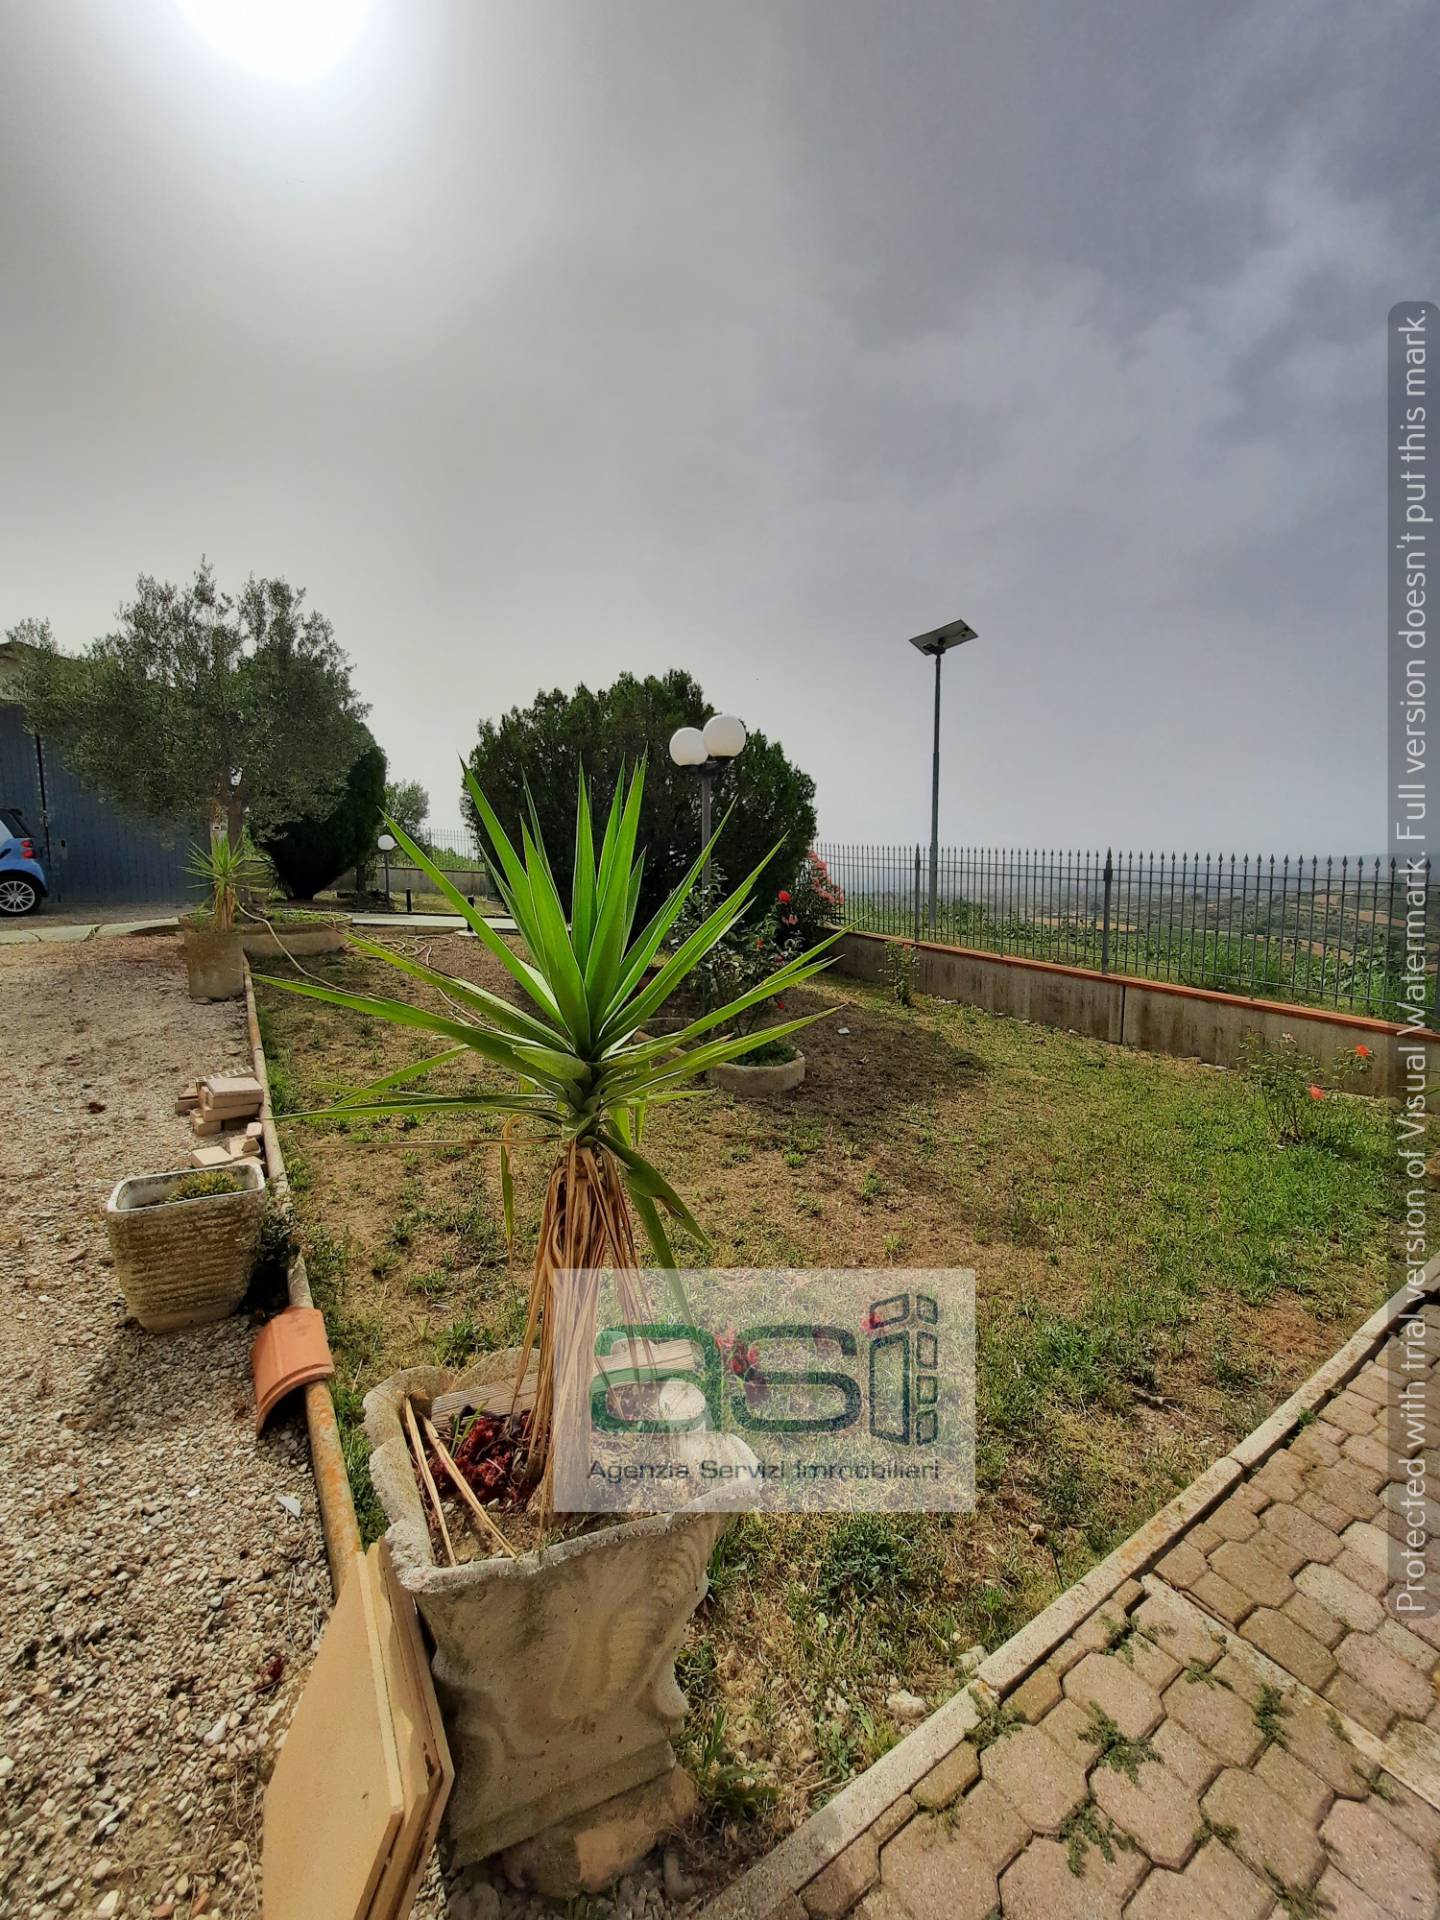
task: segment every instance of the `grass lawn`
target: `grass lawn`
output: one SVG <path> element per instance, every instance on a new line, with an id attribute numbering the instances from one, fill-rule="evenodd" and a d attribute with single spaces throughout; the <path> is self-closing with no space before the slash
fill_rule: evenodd
<path id="1" fill-rule="evenodd" d="M 899 1737 L 883 1703 L 900 1686 L 937 1701 L 956 1687 L 956 1656 L 976 1641 L 998 1644 L 1275 1406 L 1391 1290 L 1391 1222 L 1400 1210 L 1387 1110 L 1377 1103 L 1331 1098 L 1310 1145 L 1278 1148 L 1250 1089 L 1237 1076 L 927 1000 L 905 1010 L 869 986 L 836 979 L 792 1002 L 846 1006 L 804 1036 L 810 1076 L 795 1095 L 743 1101 L 718 1092 L 655 1112 L 646 1147 L 713 1235 L 715 1265 L 971 1265 L 977 1270 L 980 1500 L 972 1516 L 743 1517 L 724 1538 L 679 1667 L 692 1708 L 685 1755 L 711 1799 L 719 1853 L 739 1856 L 766 1847 Z M 531 1244 L 506 1258 L 495 1131 L 480 1119 L 294 1124 L 283 1129 L 316 1299 L 326 1310 L 337 1361 L 337 1399 L 363 1527 L 380 1531 L 358 1422 L 363 1391 L 390 1371 L 427 1360 L 455 1364 L 520 1337 Z M 261 1017 L 279 1111 L 311 1108 L 426 1051 L 426 1038 L 260 987 Z M 403 932 L 384 933 L 441 968 L 503 991 L 507 978 L 473 940 Z M 361 955 L 309 962 L 312 977 L 401 998 L 424 990 Z M 536 1146 L 517 1159 L 517 1223 L 535 1222 L 547 1154 Z M 427 1084 L 463 1084 L 457 1068 Z"/>

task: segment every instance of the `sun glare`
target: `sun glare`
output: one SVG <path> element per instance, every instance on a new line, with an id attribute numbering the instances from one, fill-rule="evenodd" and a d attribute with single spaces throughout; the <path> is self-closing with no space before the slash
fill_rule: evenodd
<path id="1" fill-rule="evenodd" d="M 194 27 L 212 46 L 249 68 L 274 79 L 295 82 L 316 78 L 335 64 L 354 42 L 370 9 L 371 0 L 179 0 L 183 11 Z"/>

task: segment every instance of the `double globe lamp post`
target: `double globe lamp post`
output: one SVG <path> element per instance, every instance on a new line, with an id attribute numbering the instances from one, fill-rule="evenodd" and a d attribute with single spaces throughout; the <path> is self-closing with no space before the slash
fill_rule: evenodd
<path id="1" fill-rule="evenodd" d="M 687 727 L 679 729 L 671 738 L 669 748 L 671 759 L 677 766 L 695 768 L 701 784 L 701 846 L 708 847 L 712 830 L 712 801 L 714 785 L 745 747 L 748 735 L 744 724 L 733 715 L 717 714 L 708 719 L 703 728 Z M 702 875 L 702 887 L 707 896 L 710 888 L 710 862 L 707 855 Z"/>

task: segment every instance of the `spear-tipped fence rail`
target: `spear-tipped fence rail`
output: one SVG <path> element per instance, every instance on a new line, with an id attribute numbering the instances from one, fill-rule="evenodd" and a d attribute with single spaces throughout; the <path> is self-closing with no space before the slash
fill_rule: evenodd
<path id="1" fill-rule="evenodd" d="M 928 850 L 917 845 L 822 844 L 817 849 L 845 894 L 844 925 L 855 928 L 1260 998 L 1341 1009 L 1389 1020 L 1415 1019 L 1415 1004 L 1402 990 L 1421 972 L 1426 1025 L 1435 1025 L 1437 906 L 1429 861 L 1414 873 L 1393 858 L 962 848 L 939 849 L 936 926 L 928 926 Z"/>

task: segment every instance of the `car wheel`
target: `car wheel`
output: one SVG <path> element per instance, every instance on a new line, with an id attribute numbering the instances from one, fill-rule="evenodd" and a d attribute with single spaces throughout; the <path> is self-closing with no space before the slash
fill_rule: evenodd
<path id="1" fill-rule="evenodd" d="M 0 914 L 11 916 L 27 915 L 35 910 L 39 903 L 39 890 L 30 880 L 22 876 L 0 877 Z"/>

